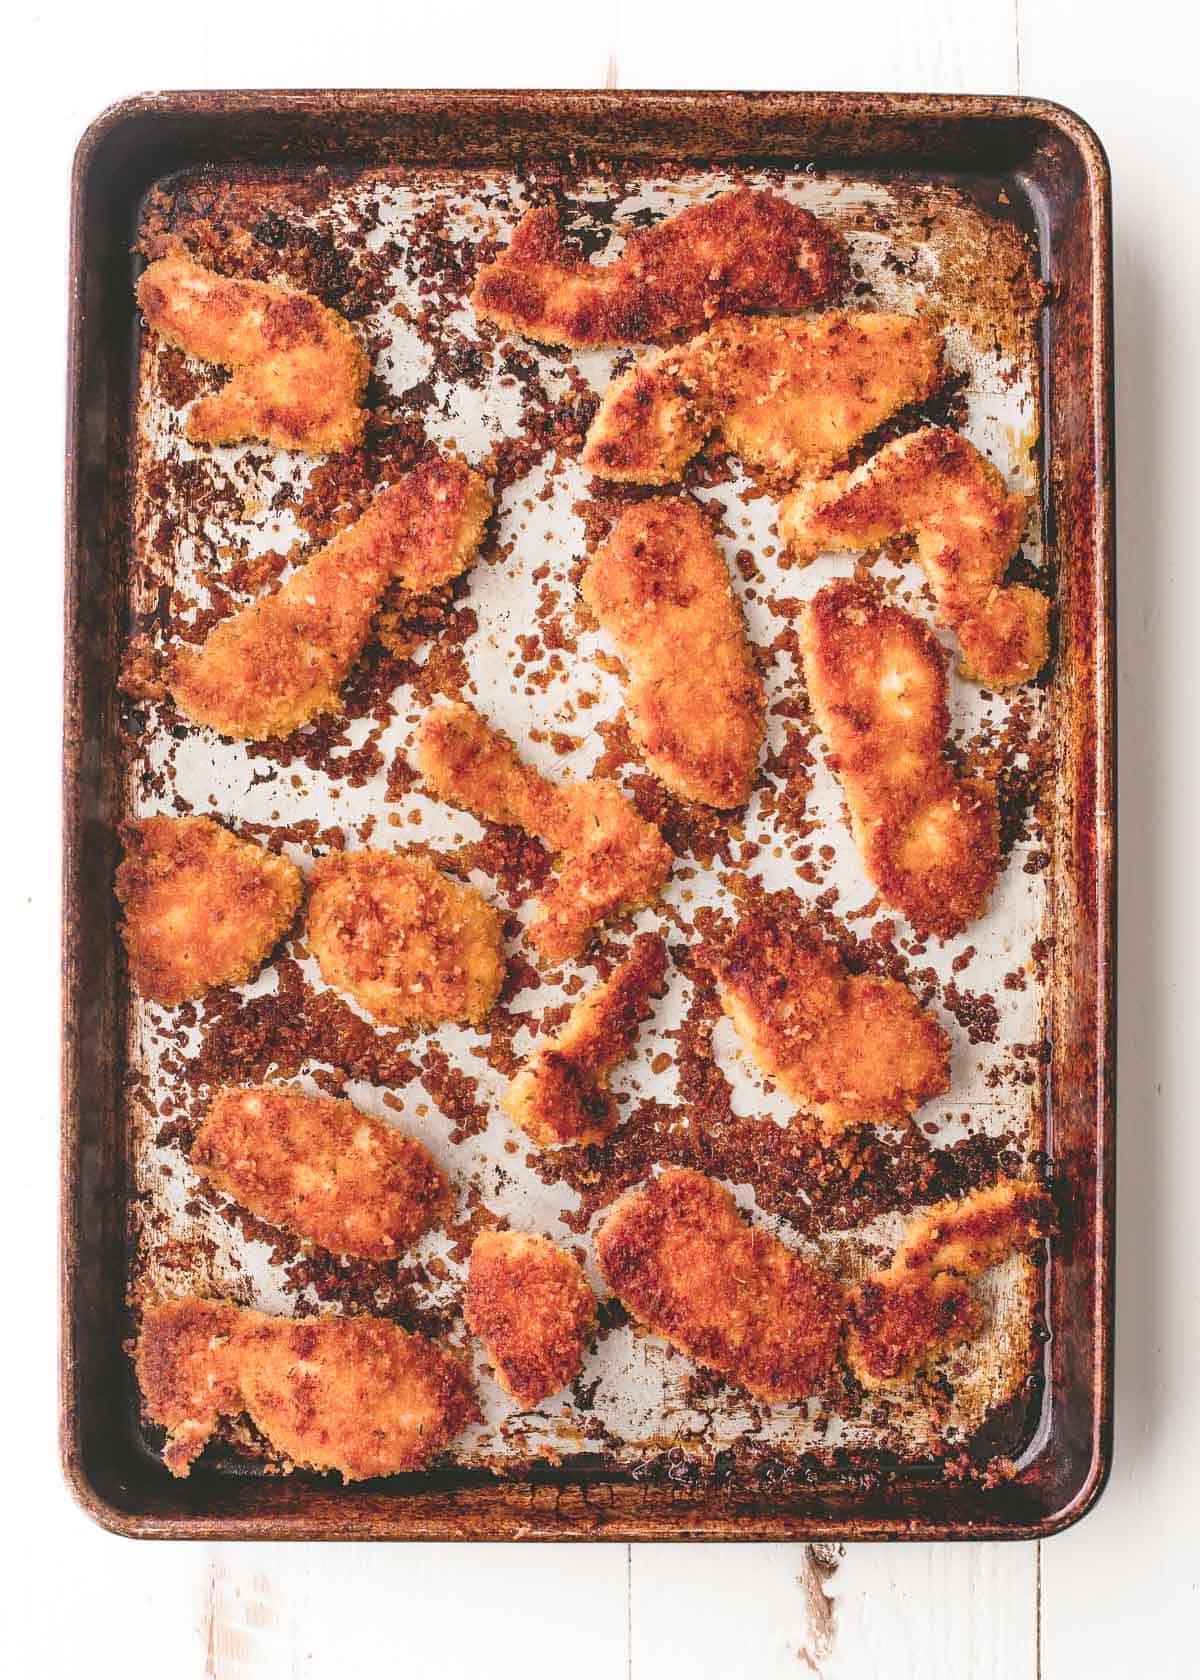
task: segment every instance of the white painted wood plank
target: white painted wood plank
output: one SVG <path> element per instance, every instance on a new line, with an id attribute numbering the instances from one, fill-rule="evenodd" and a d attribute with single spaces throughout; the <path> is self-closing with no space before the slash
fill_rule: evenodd
<path id="1" fill-rule="evenodd" d="M 686 1675 L 693 1680 L 769 1680 L 808 1671 L 833 1680 L 1034 1680 L 1036 1669 L 1036 1546 L 840 1546 L 774 1545 L 662 1546 L 634 1547 L 631 1608 L 631 1680 L 657 1680 L 666 1675 Z"/>
<path id="2" fill-rule="evenodd" d="M 622 1546 L 464 1546 L 425 1544 L 376 1546 L 209 1546 L 201 1633 L 213 1680 L 322 1680 L 339 1673 L 364 1674 L 383 1668 L 420 1677 L 436 1673 L 444 1680 L 527 1680 L 556 1673 L 569 1651 L 571 1680 L 615 1680 L 626 1673 L 626 1548 Z"/>
<path id="3" fill-rule="evenodd" d="M 1200 1371 L 1200 1243 L 1195 1208 L 1200 1158 L 1195 1096 L 1200 1086 L 1196 967 L 1200 906 L 1195 887 L 1195 735 L 1200 696 L 1195 629 L 1200 620 L 1200 571 L 1196 567 L 1195 428 L 1200 359 L 1194 284 L 1198 250 L 1193 63 L 1176 27 L 1183 15 L 1164 5 L 1148 5 L 1133 18 L 1127 8 L 1106 2 L 1087 8 L 1046 0 L 1022 7 L 1022 71 L 1027 91 L 1066 102 L 1092 123 L 1109 150 L 1116 193 L 1116 248 L 1121 904 L 1116 1451 L 1112 1481 L 1092 1516 L 1043 1548 L 1043 1673 L 1048 1679 L 1195 1675 L 1197 1660 L 1193 1639 L 1200 1561 L 1195 1519 L 1200 1502 L 1195 1423 Z"/>
<path id="4" fill-rule="evenodd" d="M 1013 0 L 986 0 L 964 5 L 961 0 L 855 1 L 841 10 L 807 4 L 780 5 L 776 0 L 739 0 L 733 7 L 719 0 L 651 5 L 619 0 L 617 61 L 620 86 L 647 88 L 724 88 L 901 91 L 1011 91 L 1015 85 L 1017 52 Z"/>

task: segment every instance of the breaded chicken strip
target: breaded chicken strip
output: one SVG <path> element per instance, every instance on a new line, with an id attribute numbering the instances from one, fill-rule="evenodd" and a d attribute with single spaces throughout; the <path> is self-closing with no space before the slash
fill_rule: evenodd
<path id="1" fill-rule="evenodd" d="M 803 663 L 810 701 L 846 795 L 852 830 L 866 870 L 886 903 L 905 914 L 919 931 L 948 939 L 984 912 L 999 868 L 999 823 L 996 790 L 989 782 L 959 777 L 943 754 L 949 721 L 946 655 L 929 628 L 864 584 L 841 579 L 820 590 L 808 605 L 803 626 Z"/>
<path id="2" fill-rule="evenodd" d="M 516 1075 L 501 1101 L 504 1109 L 517 1125 L 542 1146 L 583 1145 L 603 1142 L 619 1125 L 620 1114 L 608 1086 L 610 1071 L 631 1052 L 639 1024 L 649 1016 L 651 999 L 663 993 L 668 958 L 664 941 L 658 935 L 642 934 L 634 942 L 629 955 L 607 979 L 580 998 L 557 1034 L 540 1045 Z"/>
<path id="3" fill-rule="evenodd" d="M 630 234 L 619 260 L 600 267 L 579 259 L 564 243 L 556 210 L 546 207 L 529 210 L 517 227 L 507 248 L 479 273 L 472 300 L 478 316 L 547 344 L 587 347 L 652 341 L 697 328 L 716 316 L 755 310 L 804 308 L 830 300 L 841 291 L 848 277 L 848 258 L 842 238 L 807 211 L 768 191 L 741 189 L 694 206 L 647 229 Z"/>
<path id="4" fill-rule="evenodd" d="M 332 853 L 319 862 L 311 875 L 306 938 L 327 983 L 355 999 L 376 1021 L 389 1026 L 429 1025 L 453 1021 L 479 1022 L 495 1003 L 506 971 L 500 917 L 474 888 L 447 880 L 425 857 L 409 852 L 389 853 L 368 849 L 347 853 Z"/>
<path id="5" fill-rule="evenodd" d="M 377 1316 L 280 1319 L 218 1301 L 189 1297 L 151 1307 L 144 1313 L 136 1353 L 136 1370 L 147 1418 L 168 1430 L 164 1461 L 173 1475 L 185 1477 L 222 1417 L 246 1413 L 275 1449 L 298 1467 L 339 1471 L 345 1482 L 421 1469 L 479 1414 L 470 1377 L 461 1364 L 433 1343 Z"/>
<path id="6" fill-rule="evenodd" d="M 767 1402 L 795 1401 L 820 1392 L 826 1385 L 842 1333 L 845 1299 L 838 1279 L 809 1264 L 780 1241 L 744 1222 L 731 1193 L 717 1182 L 687 1169 L 672 1169 L 620 1198 L 601 1225 L 594 1244 L 605 1281 L 636 1319 L 699 1364 L 717 1372 Z"/>
<path id="7" fill-rule="evenodd" d="M 661 485 L 679 480 L 687 463 L 713 432 L 749 466 L 786 480 L 829 471 L 860 440 L 901 409 L 929 398 L 942 380 L 941 338 L 922 318 L 890 314 L 834 311 L 806 318 L 726 319 L 685 345 L 647 357 L 611 383 L 590 429 L 581 464 L 607 480 Z"/>
<path id="8" fill-rule="evenodd" d="M 869 1389 L 902 1382 L 978 1332 L 983 1316 L 971 1282 L 1013 1253 L 1027 1248 L 1050 1230 L 1052 1219 L 1049 1198 L 1039 1186 L 1025 1180 L 1001 1179 L 995 1186 L 974 1192 L 960 1200 L 940 1203 L 909 1225 L 889 1267 L 866 1278 L 853 1294 L 846 1359 L 858 1380 Z"/>
<path id="9" fill-rule="evenodd" d="M 395 582 L 414 592 L 428 590 L 457 576 L 472 564 L 492 505 L 485 481 L 458 460 L 437 458 L 424 463 L 374 499 L 367 511 L 296 569 L 284 585 L 217 626 L 200 649 L 179 648 L 171 663 L 170 687 L 179 706 L 194 723 L 209 725 L 225 736 L 258 740 L 287 735 L 319 714 L 341 709 L 340 689 L 368 639 L 385 591 Z"/>
<path id="10" fill-rule="evenodd" d="M 446 1214 L 451 1200 L 448 1181 L 424 1145 L 342 1100 L 310 1096 L 287 1087 L 225 1088 L 215 1097 L 193 1143 L 190 1160 L 201 1176 L 260 1218 L 297 1234 L 334 1253 L 385 1261 L 402 1254 Z"/>
<path id="11" fill-rule="evenodd" d="M 470 1331 L 482 1341 L 499 1384 L 528 1410 L 569 1383 L 581 1370 L 584 1348 L 596 1325 L 596 1298 L 573 1256 L 544 1237 L 518 1232 L 488 1231 L 476 1238 L 471 1251 L 465 1298 L 465 1318 Z"/>
<path id="12" fill-rule="evenodd" d="M 282 285 L 223 277 L 181 253 L 174 253 L 150 263 L 137 284 L 138 303 L 149 325 L 169 343 L 198 358 L 232 368 L 233 375 L 218 393 L 195 403 L 184 427 L 190 440 L 225 445 L 254 437 L 283 448 L 341 454 L 361 444 L 367 415 L 362 405 L 369 369 L 367 357 L 347 321 L 310 295 Z"/>
<path id="13" fill-rule="evenodd" d="M 613 639 L 631 677 L 624 698 L 631 729 L 652 771 L 677 794 L 725 810 L 746 803 L 765 730 L 765 702 L 762 682 L 753 659 L 742 614 L 723 557 L 707 520 L 692 501 L 674 499 L 636 504 L 626 510 L 584 574 L 581 587 L 584 600 Z"/>
<path id="14" fill-rule="evenodd" d="M 964 652 L 963 674 L 991 688 L 1004 689 L 1033 679 L 1047 660 L 1049 600 L 1024 584 L 1003 585 L 1004 570 L 1018 548 L 1028 509 L 1027 498 L 1009 493 L 999 472 L 966 438 L 945 428 L 927 427 L 891 442 L 855 471 L 802 487 L 782 503 L 779 522 L 780 535 L 795 557 L 805 563 L 818 553 L 875 546 L 898 536 L 914 535 L 917 555 L 933 589 L 939 624 L 955 631 Z"/>
<path id="15" fill-rule="evenodd" d="M 198 997 L 214 986 L 241 984 L 257 971 L 291 923 L 302 896 L 302 876 L 289 860 L 235 835 L 207 817 L 172 818 L 160 815 L 122 824 L 120 833 L 125 855 L 115 874 L 115 890 L 125 915 L 121 930 L 133 983 L 142 995 L 168 1007 Z"/>
<path id="16" fill-rule="evenodd" d="M 718 980 L 722 1004 L 757 1064 L 802 1110 L 817 1117 L 830 1138 L 856 1125 L 903 1122 L 926 1102 L 950 1088 L 949 1040 L 935 1020 L 900 981 L 846 971 L 836 945 L 814 931 L 782 927 L 763 910 L 744 916 L 730 940 L 714 954 L 710 964 Z"/>
<path id="17" fill-rule="evenodd" d="M 672 854 L 656 827 L 643 819 L 614 783 L 600 779 L 573 785 L 554 785 L 520 760 L 512 743 L 465 703 L 437 707 L 426 714 L 417 737 L 416 760 L 424 778 L 440 797 L 488 821 L 521 827 L 561 855 L 559 874 L 541 896 L 538 913 L 528 933 L 540 956 L 552 964 L 581 954 L 592 930 L 612 915 L 646 906 L 657 896 L 671 869 Z"/>

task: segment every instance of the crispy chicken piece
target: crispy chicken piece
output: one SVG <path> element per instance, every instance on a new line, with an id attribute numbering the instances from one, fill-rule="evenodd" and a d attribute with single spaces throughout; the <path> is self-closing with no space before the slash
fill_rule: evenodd
<path id="1" fill-rule="evenodd" d="M 1049 1199 L 1040 1186 L 1024 1180 L 1002 1179 L 994 1186 L 974 1192 L 960 1200 L 941 1202 L 909 1225 L 889 1267 L 866 1278 L 852 1296 L 847 1360 L 856 1377 L 867 1389 L 900 1383 L 977 1333 L 983 1316 L 971 1282 L 1013 1253 L 1026 1248 L 1048 1232 L 1052 1223 Z"/>
<path id="2" fill-rule="evenodd" d="M 191 1162 L 203 1178 L 263 1220 L 295 1232 L 333 1253 L 384 1261 L 401 1255 L 446 1214 L 450 1201 L 449 1183 L 424 1145 L 342 1100 L 310 1096 L 287 1087 L 225 1088 L 214 1099 L 192 1147 Z"/>
<path id="3" fill-rule="evenodd" d="M 935 1020 L 900 981 L 846 971 L 836 945 L 813 930 L 784 928 L 762 910 L 747 915 L 710 963 L 720 986 L 722 1005 L 757 1064 L 803 1111 L 817 1116 L 829 1138 L 857 1125 L 900 1122 L 950 1086 L 949 1040 Z"/>
<path id="4" fill-rule="evenodd" d="M 963 647 L 963 674 L 997 690 L 1027 682 L 1036 676 L 1048 657 L 1048 598 L 1023 584 L 1003 585 L 1005 568 L 1018 549 L 1028 509 L 1027 497 L 1009 493 L 999 472 L 966 438 L 945 428 L 927 427 L 891 442 L 858 469 L 801 488 L 782 503 L 779 522 L 780 535 L 795 557 L 805 563 L 820 552 L 864 548 L 906 535 L 915 536 L 917 557 L 934 591 L 938 623 L 954 631 Z"/>
<path id="5" fill-rule="evenodd" d="M 649 1016 L 651 999 L 663 993 L 668 958 L 664 941 L 656 934 L 642 934 L 634 942 L 629 955 L 608 978 L 578 1000 L 558 1034 L 541 1044 L 513 1079 L 501 1103 L 506 1112 L 519 1127 L 543 1147 L 602 1143 L 617 1127 L 621 1115 L 607 1085 L 611 1070 L 631 1052 L 639 1024 Z"/>
<path id="6" fill-rule="evenodd" d="M 556 210 L 546 207 L 529 210 L 517 227 L 507 248 L 479 273 L 472 299 L 477 315 L 544 343 L 582 348 L 658 340 L 697 328 L 716 316 L 758 310 L 804 308 L 830 300 L 840 292 L 848 279 L 848 257 L 841 237 L 807 211 L 768 191 L 741 189 L 694 206 L 647 229 L 630 234 L 619 260 L 600 267 L 579 259 L 564 243 Z"/>
<path id="7" fill-rule="evenodd" d="M 319 714 L 341 709 L 340 689 L 368 639 L 384 593 L 394 583 L 418 593 L 458 577 L 474 560 L 492 506 L 486 482 L 457 459 L 437 458 L 424 463 L 376 498 L 366 512 L 295 570 L 287 582 L 215 628 L 201 649 L 178 648 L 172 661 L 170 686 L 180 708 L 196 723 L 209 725 L 225 736 L 258 740 L 287 735 Z"/>
<path id="8" fill-rule="evenodd" d="M 697 1362 L 768 1402 L 796 1401 L 824 1389 L 838 1349 L 846 1304 L 839 1280 L 807 1262 L 780 1241 L 744 1222 L 728 1189 L 692 1170 L 672 1169 L 618 1199 L 594 1240 L 604 1280 L 637 1320 Z"/>
<path id="9" fill-rule="evenodd" d="M 421 724 L 416 751 L 418 767 L 438 796 L 488 821 L 521 827 L 561 855 L 560 873 L 540 897 L 539 913 L 529 929 L 531 942 L 546 961 L 552 964 L 581 954 L 591 931 L 608 917 L 652 903 L 670 872 L 672 854 L 656 827 L 643 819 L 614 783 L 602 779 L 566 786 L 552 784 L 520 760 L 511 741 L 488 725 L 472 707 L 459 703 L 430 710 Z"/>
<path id="10" fill-rule="evenodd" d="M 164 1459 L 171 1474 L 185 1478 L 222 1417 L 246 1413 L 275 1449 L 299 1467 L 341 1472 L 344 1482 L 420 1469 L 479 1415 L 471 1380 L 462 1365 L 432 1342 L 375 1316 L 280 1319 L 218 1301 L 189 1297 L 151 1307 L 144 1313 L 136 1353 L 136 1371 L 147 1417 L 168 1430 Z"/>
<path id="11" fill-rule="evenodd" d="M 749 466 L 788 480 L 831 470 L 855 444 L 900 410 L 929 398 L 942 380 L 941 339 L 923 318 L 879 313 L 833 311 L 807 318 L 727 318 L 687 344 L 645 358 L 611 383 L 589 431 L 582 463 L 587 470 L 610 480 L 659 485 L 679 480 L 687 463 L 713 432 Z"/>
<path id="12" fill-rule="evenodd" d="M 614 640 L 631 676 L 624 700 L 631 729 L 652 770 L 674 793 L 725 810 L 746 803 L 765 730 L 765 698 L 738 602 L 723 557 L 706 519 L 694 503 L 680 499 L 635 504 L 625 511 L 583 575 L 582 597 Z"/>
<path id="13" fill-rule="evenodd" d="M 581 1370 L 584 1347 L 596 1327 L 596 1300 L 580 1267 L 570 1254 L 546 1238 L 525 1233 L 488 1231 L 477 1237 L 471 1249 L 464 1310 L 468 1327 L 483 1343 L 499 1384 L 528 1410 L 570 1382 Z"/>
<path id="14" fill-rule="evenodd" d="M 226 445 L 254 437 L 283 448 L 341 454 L 361 444 L 367 415 L 362 403 L 369 371 L 368 358 L 348 322 L 310 295 L 282 285 L 223 277 L 177 252 L 148 264 L 137 285 L 138 303 L 149 325 L 169 343 L 198 358 L 232 368 L 232 376 L 219 392 L 194 404 L 184 428 L 190 440 Z"/>
<path id="15" fill-rule="evenodd" d="M 447 880 L 423 855 L 404 851 L 392 853 L 368 849 L 347 853 L 333 853 L 320 860 L 311 876 L 306 935 L 326 983 L 348 994 L 377 1021 L 388 1026 L 429 1025 L 452 1021 L 476 1023 L 488 1013 L 499 994 L 505 971 L 501 923 L 497 913 L 474 888 Z"/>
<path id="16" fill-rule="evenodd" d="M 809 697 L 847 799 L 853 833 L 867 872 L 886 902 L 907 915 L 919 932 L 949 938 L 984 911 L 999 868 L 999 823 L 996 790 L 989 782 L 959 777 L 943 753 L 949 722 L 946 655 L 929 628 L 864 584 L 842 579 L 826 586 L 809 603 L 803 626 L 803 662 Z"/>
<path id="17" fill-rule="evenodd" d="M 144 996 L 168 1007 L 198 997 L 214 986 L 241 984 L 259 969 L 292 922 L 302 894 L 302 876 L 292 862 L 232 833 L 206 816 L 175 818 L 159 815 L 123 824 L 120 833 L 125 855 L 115 874 L 115 891 L 126 916 L 121 929 L 133 983 Z"/>

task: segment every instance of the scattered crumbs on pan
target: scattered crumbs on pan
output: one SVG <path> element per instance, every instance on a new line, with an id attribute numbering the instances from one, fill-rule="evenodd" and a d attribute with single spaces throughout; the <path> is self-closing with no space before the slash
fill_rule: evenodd
<path id="1" fill-rule="evenodd" d="M 954 941 L 923 940 L 882 905 L 862 872 L 799 671 L 804 604 L 828 578 L 856 571 L 928 622 L 933 599 L 908 545 L 792 567 L 780 544 L 774 488 L 712 439 L 686 465 L 681 488 L 703 511 L 730 567 L 767 694 L 768 734 L 745 810 L 723 815 L 670 794 L 643 764 L 622 710 L 620 662 L 578 595 L 585 565 L 628 503 L 659 492 L 593 479 L 579 459 L 608 380 L 642 352 L 551 350 L 478 323 L 467 301 L 474 279 L 530 204 L 554 204 L 584 252 L 746 179 L 798 199 L 847 235 L 851 256 L 850 307 L 923 312 L 946 339 L 946 377 L 929 398 L 857 445 L 847 466 L 918 423 L 962 428 L 1019 491 L 1037 491 L 1039 281 L 1024 230 L 942 184 L 847 182 L 796 168 L 718 175 L 664 160 L 637 173 L 596 164 L 540 165 L 522 178 L 443 171 L 175 177 L 148 196 L 138 250 L 149 260 L 178 245 L 220 273 L 299 286 L 351 320 L 371 358 L 364 443 L 343 458 L 313 458 L 256 445 L 200 447 L 184 438 L 183 411 L 224 382 L 221 371 L 147 337 L 142 347 L 122 719 L 130 813 L 212 814 L 308 870 L 330 851 L 408 846 L 483 893 L 502 914 L 509 969 L 497 1004 L 476 1028 L 382 1029 L 325 984 L 304 942 L 303 916 L 258 978 L 173 1011 L 131 1003 L 127 1091 L 133 1162 L 131 1302 L 197 1291 L 280 1314 L 376 1312 L 467 1353 L 461 1306 L 466 1257 L 480 1230 L 533 1229 L 574 1250 L 601 1296 L 597 1330 L 575 1383 L 532 1413 L 514 1413 L 473 1348 L 483 1419 L 453 1449 L 458 1462 L 520 1479 L 533 1463 L 628 1468 L 645 1483 L 803 1486 L 836 1472 L 882 1486 L 906 1464 L 936 1462 L 946 1476 L 1003 1477 L 1037 1413 L 1040 1281 L 1036 1264 L 1014 1257 L 983 1280 L 981 1337 L 908 1387 L 865 1395 L 845 1373 L 823 1399 L 767 1409 L 638 1331 L 598 1279 L 589 1238 L 605 1209 L 663 1162 L 725 1179 L 754 1220 L 851 1281 L 887 1261 L 910 1210 L 1042 1162 L 1053 771 L 1047 679 L 1002 698 L 951 676 L 951 753 L 962 772 L 992 779 L 999 793 L 1003 872 L 989 912 Z M 460 579 L 421 595 L 390 590 L 337 713 L 282 740 L 234 744 L 191 726 L 170 701 L 169 659 L 270 588 L 432 451 L 458 453 L 489 479 L 497 504 L 475 565 Z M 756 1070 L 722 1011 L 703 954 L 752 906 L 833 938 L 847 969 L 905 981 L 951 1035 L 952 1087 L 905 1126 L 824 1139 Z M 222 1085 L 273 1080 L 348 1099 L 422 1141 L 455 1182 L 458 1200 L 446 1223 L 394 1262 L 334 1258 L 257 1219 L 196 1178 L 187 1154 L 209 1100 Z M 425 792 L 411 753 L 420 719 L 439 700 L 469 700 L 554 781 L 610 776 L 671 845 L 675 868 L 659 905 L 609 924 L 580 963 L 539 967 L 523 934 L 554 861 L 538 840 L 454 811 Z M 672 958 L 666 992 L 612 1080 L 621 1124 L 602 1146 L 540 1150 L 509 1123 L 499 1099 L 530 1050 L 648 929 L 663 932 Z M 216 1459 L 272 1469 L 271 1449 L 244 1420 L 221 1425 Z M 1011 579 L 1050 589 L 1035 500 Z"/>

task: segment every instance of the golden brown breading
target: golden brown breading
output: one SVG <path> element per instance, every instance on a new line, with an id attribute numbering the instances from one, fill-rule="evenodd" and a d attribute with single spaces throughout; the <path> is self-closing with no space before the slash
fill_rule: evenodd
<path id="1" fill-rule="evenodd" d="M 499 1384 L 528 1410 L 569 1383 L 581 1370 L 584 1347 L 596 1325 L 596 1300 L 575 1258 L 547 1238 L 524 1233 L 489 1231 L 477 1236 L 471 1251 L 465 1298 L 465 1316 L 469 1328 L 483 1343 Z"/>
<path id="2" fill-rule="evenodd" d="M 927 427 L 891 442 L 858 469 L 804 487 L 783 501 L 779 522 L 780 534 L 795 558 L 805 562 L 822 552 L 875 546 L 898 536 L 914 535 L 917 555 L 935 596 L 938 623 L 955 631 L 964 651 L 963 674 L 991 688 L 1008 688 L 1034 678 L 1048 657 L 1048 598 L 1023 584 L 1003 585 L 1004 570 L 1018 548 L 1028 509 L 1026 497 L 1009 493 L 999 472 L 965 437 L 944 428 Z"/>
<path id="3" fill-rule="evenodd" d="M 472 301 L 478 315 L 543 343 L 584 347 L 653 341 L 696 328 L 716 316 L 755 310 L 804 308 L 830 300 L 841 291 L 848 277 L 848 259 L 842 238 L 807 211 L 766 190 L 739 189 L 693 207 L 628 237 L 620 259 L 600 267 L 579 259 L 564 242 L 556 210 L 546 207 L 530 210 L 516 228 L 509 246 L 479 273 Z"/>
<path id="4" fill-rule="evenodd" d="M 258 740 L 285 735 L 320 714 L 341 709 L 340 688 L 367 641 L 385 589 L 395 581 L 410 591 L 425 591 L 462 573 L 475 557 L 492 504 L 485 481 L 456 459 L 438 458 L 420 464 L 409 475 L 377 496 L 366 512 L 295 570 L 286 583 L 214 629 L 201 649 L 178 648 L 171 664 L 170 687 L 180 708 L 196 723 L 209 725 L 225 736 Z"/>
<path id="5" fill-rule="evenodd" d="M 649 1016 L 651 999 L 663 993 L 668 958 L 665 943 L 659 935 L 642 934 L 634 941 L 628 957 L 604 981 L 578 1000 L 558 1034 L 539 1045 L 511 1082 L 502 1101 L 503 1108 L 521 1129 L 543 1146 L 599 1144 L 616 1129 L 621 1116 L 607 1084 L 613 1067 L 630 1053 L 639 1024 Z"/>
<path id="6" fill-rule="evenodd" d="M 300 1235 L 332 1252 L 386 1261 L 402 1254 L 446 1214 L 450 1200 L 449 1183 L 424 1145 L 342 1100 L 311 1096 L 287 1087 L 225 1088 L 214 1099 L 194 1141 L 190 1159 L 200 1175 L 260 1218 Z"/>
<path id="7" fill-rule="evenodd" d="M 651 769 L 673 792 L 724 810 L 743 805 L 749 797 L 756 761 L 766 729 L 763 685 L 753 659 L 741 610 L 710 524 L 692 501 L 674 499 L 634 504 L 623 513 L 605 544 L 597 551 L 582 579 L 582 597 L 614 640 L 631 677 L 624 697 L 630 727 Z"/>
<path id="8" fill-rule="evenodd" d="M 950 1086 L 949 1040 L 935 1020 L 899 980 L 846 972 L 836 945 L 813 930 L 785 928 L 763 910 L 746 915 L 710 963 L 720 986 L 722 1005 L 760 1068 L 805 1111 L 819 1118 L 828 1137 L 862 1124 L 899 1123 Z"/>
<path id="9" fill-rule="evenodd" d="M 841 1339 L 845 1294 L 836 1278 L 809 1264 L 776 1238 L 743 1222 L 731 1193 L 717 1182 L 687 1169 L 672 1169 L 618 1199 L 595 1236 L 597 1259 L 606 1282 L 636 1319 L 698 1362 L 768 1402 L 798 1400 L 824 1389 Z"/>
<path id="10" fill-rule="evenodd" d="M 1040 1186 L 1025 1180 L 1003 1179 L 993 1186 L 941 1204 L 910 1222 L 889 1267 L 866 1278 L 853 1294 L 847 1352 L 848 1365 L 865 1388 L 873 1388 L 906 1381 L 918 1370 L 978 1332 L 983 1315 L 970 1283 L 1010 1254 L 1026 1248 L 1049 1231 L 1052 1221 L 1049 1199 Z"/>
<path id="11" fill-rule="evenodd" d="M 122 824 L 120 833 L 125 855 L 116 872 L 115 891 L 126 915 L 121 929 L 133 982 L 142 995 L 168 1006 L 197 998 L 213 986 L 240 984 L 257 971 L 292 921 L 302 894 L 302 875 L 290 861 L 232 833 L 207 817 L 174 818 L 160 815 Z"/>
<path id="12" fill-rule="evenodd" d="M 942 378 L 940 337 L 922 318 L 879 313 L 831 311 L 810 318 L 725 319 L 686 345 L 647 357 L 611 383 L 589 431 L 581 462 L 587 470 L 611 480 L 649 484 L 673 483 L 712 432 L 748 465 L 787 480 L 831 470 L 853 446 L 899 410 L 929 398 Z"/>
<path id="13" fill-rule="evenodd" d="M 929 628 L 864 584 L 841 579 L 820 590 L 808 605 L 803 626 L 803 664 L 810 700 L 847 798 L 853 833 L 867 872 L 887 904 L 906 914 L 919 931 L 949 938 L 984 911 L 999 868 L 999 823 L 996 790 L 989 782 L 958 777 L 943 753 L 949 722 L 946 655 Z"/>
<path id="14" fill-rule="evenodd" d="M 326 982 L 354 998 L 376 1021 L 389 1026 L 428 1025 L 453 1021 L 479 1022 L 495 1003 L 506 971 L 499 915 L 474 888 L 450 881 L 419 853 L 366 850 L 331 854 L 320 860 L 311 876 L 306 937 Z"/>
<path id="15" fill-rule="evenodd" d="M 523 828 L 561 855 L 559 874 L 540 897 L 538 914 L 529 930 L 529 938 L 546 962 L 554 963 L 581 953 L 592 930 L 610 916 L 652 903 L 670 872 L 672 855 L 656 827 L 643 819 L 614 783 L 602 779 L 566 786 L 552 784 L 520 760 L 512 743 L 468 705 L 459 703 L 435 708 L 426 714 L 417 737 L 416 759 L 423 776 L 440 797 L 489 821 Z"/>
<path id="16" fill-rule="evenodd" d="M 153 1306 L 144 1312 L 135 1365 L 147 1417 L 168 1430 L 164 1461 L 173 1475 L 185 1477 L 222 1417 L 247 1413 L 272 1446 L 297 1466 L 341 1472 L 344 1482 L 420 1469 L 479 1415 L 470 1378 L 460 1363 L 431 1342 L 377 1316 L 279 1319 L 222 1302 L 189 1297 Z"/>
<path id="17" fill-rule="evenodd" d="M 195 403 L 184 427 L 189 439 L 223 445 L 254 437 L 284 448 L 340 454 L 361 444 L 367 416 L 362 404 L 369 371 L 368 359 L 347 321 L 310 295 L 282 285 L 222 277 L 179 251 L 148 264 L 137 285 L 138 303 L 149 325 L 171 344 L 198 358 L 231 368 L 234 374 L 218 393 Z"/>

